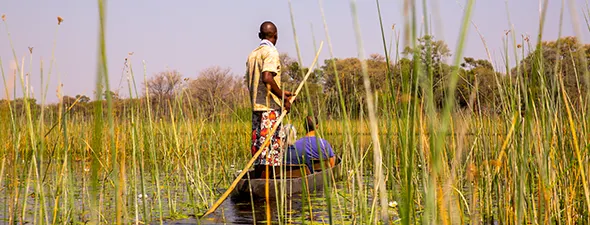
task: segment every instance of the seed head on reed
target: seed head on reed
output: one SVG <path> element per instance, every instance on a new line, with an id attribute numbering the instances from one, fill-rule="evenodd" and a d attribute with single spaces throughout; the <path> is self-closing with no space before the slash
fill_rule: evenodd
<path id="1" fill-rule="evenodd" d="M 63 88 L 63 84 L 59 85 L 58 85 L 55 91 L 55 94 L 61 104 L 63 101 L 63 99 L 60 93 L 61 93 L 61 89 Z"/>
<path id="2" fill-rule="evenodd" d="M 63 18 L 60 16 L 57 17 L 58 23 L 59 26 L 63 21 Z"/>
<path id="3" fill-rule="evenodd" d="M 4 14 L 3 13 L 1 17 L 3 22 L 4 21 L 6 20 L 6 15 Z"/>
<path id="4" fill-rule="evenodd" d="M 517 47 L 518 48 L 520 49 L 522 47 L 521 44 L 518 44 Z"/>
<path id="5" fill-rule="evenodd" d="M 127 64 L 128 59 L 132 56 L 134 52 L 128 52 L 128 56 L 124 58 L 125 64 L 126 66 Z"/>
<path id="6" fill-rule="evenodd" d="M 32 54 L 33 52 L 33 47 L 28 47 L 30 53 Z"/>
<path id="7" fill-rule="evenodd" d="M 528 34 L 523 34 L 522 36 L 524 41 L 528 43 L 530 40 L 530 38 Z"/>
<path id="8" fill-rule="evenodd" d="M 493 167 L 495 168 L 493 169 L 498 169 L 500 168 L 502 163 L 501 162 L 500 160 L 490 160 L 490 163 L 489 164 Z"/>
<path id="9" fill-rule="evenodd" d="M 469 181 L 473 181 L 477 178 L 478 174 L 478 170 L 476 165 L 474 163 L 470 163 L 468 166 L 467 171 L 467 177 Z"/>

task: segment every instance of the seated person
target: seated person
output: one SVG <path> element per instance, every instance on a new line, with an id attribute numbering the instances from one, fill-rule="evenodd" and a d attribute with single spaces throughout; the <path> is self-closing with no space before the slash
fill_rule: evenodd
<path id="1" fill-rule="evenodd" d="M 304 126 L 307 132 L 305 136 L 298 140 L 293 144 L 287 141 L 287 159 L 286 164 L 306 164 L 311 172 L 313 170 L 313 166 L 310 160 L 329 160 L 330 167 L 333 167 L 335 163 L 335 155 L 331 145 L 326 140 L 316 136 L 315 128 L 316 128 L 318 124 L 317 119 L 310 116 L 308 116 L 305 121 Z M 295 129 L 291 126 L 288 130 L 287 140 L 294 137 L 292 135 L 296 138 Z M 323 153 L 320 159 L 320 148 Z"/>
<path id="2" fill-rule="evenodd" d="M 289 159 L 292 157 L 296 157 L 297 153 L 294 149 L 294 145 L 297 138 L 296 131 L 295 127 L 291 124 L 285 124 L 281 129 L 284 131 L 285 135 L 283 148 L 280 150 L 284 151 L 284 155 Z M 256 171 L 254 177 L 259 178 L 265 177 L 265 173 L 266 167 L 265 165 L 254 165 L 254 170 Z M 287 161 L 281 165 L 295 165 L 304 164 L 299 162 L 296 160 L 291 162 Z M 270 169 L 269 174 L 272 176 L 273 173 L 277 172 Z"/>
<path id="3" fill-rule="evenodd" d="M 297 151 L 297 149 L 295 149 L 295 143 L 297 139 L 297 133 L 296 129 L 293 125 L 289 124 L 287 124 L 282 127 L 285 133 L 284 157 L 285 155 L 285 163 L 284 161 L 283 165 L 296 165 L 303 164 L 305 163 L 301 151 Z"/>

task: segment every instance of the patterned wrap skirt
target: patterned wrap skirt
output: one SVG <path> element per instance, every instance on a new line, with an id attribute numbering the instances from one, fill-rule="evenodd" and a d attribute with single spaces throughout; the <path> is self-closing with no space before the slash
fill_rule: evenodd
<path id="1" fill-rule="evenodd" d="M 285 141 L 286 136 L 282 129 L 282 125 L 278 126 L 274 134 L 270 135 L 269 134 L 273 127 L 276 123 L 281 113 L 281 110 L 270 110 L 268 111 L 254 111 L 252 114 L 252 133 L 251 152 L 253 156 L 258 151 L 259 151 L 267 138 L 271 138 L 269 145 L 266 148 L 262 149 L 262 152 L 254 163 L 254 165 L 263 165 L 280 166 L 283 158 L 283 144 Z"/>

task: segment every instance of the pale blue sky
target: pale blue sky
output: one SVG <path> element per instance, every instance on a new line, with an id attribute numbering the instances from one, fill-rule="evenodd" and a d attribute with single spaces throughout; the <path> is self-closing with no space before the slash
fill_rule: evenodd
<path id="1" fill-rule="evenodd" d="M 195 78 L 199 71 L 207 67 L 217 65 L 230 68 L 238 76 L 243 75 L 246 55 L 258 45 L 257 31 L 261 22 L 268 20 L 275 22 L 279 30 L 278 50 L 296 58 L 295 46 L 287 1 L 227 1 L 179 1 L 129 0 L 125 1 L 109 1 L 107 15 L 107 48 L 109 71 L 112 89 L 117 90 L 125 97 L 128 92 L 126 82 L 120 83 L 124 59 L 128 52 L 134 52 L 132 60 L 138 81 L 143 81 L 142 60 L 146 60 L 148 77 L 167 68 L 176 69 L 186 77 Z M 92 98 L 95 85 L 98 13 L 96 1 L 56 0 L 52 1 L 4 0 L 0 5 L 0 14 L 6 14 L 9 27 L 18 57 L 27 56 L 26 63 L 28 68 L 28 46 L 34 47 L 31 83 L 38 98 L 40 86 L 39 69 L 40 59 L 44 60 L 45 69 L 47 73 L 58 16 L 62 16 L 64 20 L 57 33 L 56 64 L 52 75 L 47 98 L 48 102 L 55 102 L 58 82 L 63 83 L 63 93 L 67 95 L 86 94 Z M 523 34 L 529 34 L 534 42 L 538 33 L 539 21 L 539 0 L 477 0 L 472 18 L 484 36 L 496 63 L 502 63 L 502 40 L 505 30 L 509 29 L 508 12 L 511 17 L 518 38 Z M 357 57 L 357 52 L 349 1 L 341 0 L 324 0 L 324 8 L 336 57 Z M 314 55 L 311 28 L 312 23 L 317 42 L 326 40 L 317 0 L 293 0 L 296 27 L 305 66 L 309 65 Z M 429 0 L 435 38 L 445 40 L 454 53 L 463 13 L 461 6 L 466 4 L 466 0 Z M 383 54 L 383 50 L 375 0 L 357 0 L 358 10 L 366 56 L 372 53 Z M 386 38 L 390 38 L 390 26 L 395 23 L 398 30 L 404 26 L 402 0 L 380 0 Z M 544 36 L 546 40 L 554 40 L 558 35 L 561 0 L 550 0 Z M 487 59 L 484 46 L 471 25 L 464 55 Z M 9 68 L 13 57 L 4 24 L 0 23 L 0 53 L 6 73 L 11 73 Z M 584 42 L 588 43 L 588 32 L 582 14 L 586 8 L 584 0 L 575 0 L 576 8 Z M 574 35 L 572 14 L 566 4 L 563 27 L 563 35 Z M 329 54 L 326 42 L 320 60 L 328 58 Z M 4 83 L 0 81 L 1 97 L 5 98 Z M 434 11 L 433 3 L 439 7 Z"/>

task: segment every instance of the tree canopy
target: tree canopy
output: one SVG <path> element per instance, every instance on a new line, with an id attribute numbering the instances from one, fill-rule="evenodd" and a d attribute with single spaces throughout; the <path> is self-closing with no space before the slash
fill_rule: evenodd
<path id="1" fill-rule="evenodd" d="M 425 36 L 417 39 L 417 46 L 405 48 L 401 53 L 403 57 L 389 64 L 392 76 L 388 77 L 388 66 L 384 56 L 380 54 L 371 54 L 366 60 L 372 87 L 379 100 L 394 97 L 393 104 L 406 102 L 416 89 L 419 99 L 423 99 L 426 93 L 431 90 L 435 106 L 440 109 L 445 101 L 449 77 L 454 69 L 458 70 L 460 76 L 455 95 L 456 108 L 481 111 L 487 113 L 496 113 L 505 106 L 507 98 L 502 93 L 517 90 L 521 91 L 521 96 L 539 102 L 538 96 L 548 97 L 555 101 L 560 95 L 560 82 L 563 82 L 568 99 L 576 106 L 581 106 L 585 98 L 588 87 L 588 61 L 590 57 L 590 45 L 581 43 L 576 37 L 564 37 L 557 40 L 543 42 L 529 52 L 522 52 L 524 58 L 507 73 L 496 71 L 493 63 L 487 60 L 465 57 L 462 63 L 456 68 L 446 62 L 452 54 L 446 43 L 431 36 Z M 150 102 L 157 115 L 166 116 L 170 106 L 176 101 L 187 102 L 192 104 L 178 104 L 186 108 L 186 113 L 193 113 L 195 108 L 200 108 L 208 114 L 218 113 L 237 114 L 241 112 L 248 112 L 249 103 L 247 88 L 242 79 L 232 73 L 230 69 L 216 66 L 211 66 L 187 77 L 175 70 L 166 70 L 155 74 L 145 81 L 143 90 L 148 90 Z M 315 67 L 298 98 L 299 103 L 294 105 L 294 111 L 301 112 L 311 109 L 335 117 L 341 116 L 340 94 L 336 85 L 339 80 L 343 98 L 349 115 L 356 117 L 363 111 L 366 105 L 360 60 L 354 57 L 325 59 L 322 66 Z M 282 83 L 284 89 L 294 91 L 310 68 L 303 67 L 286 53 L 281 53 Z M 89 112 L 93 106 L 91 99 L 83 94 L 74 97 L 64 96 L 62 104 L 73 107 L 74 112 Z M 111 92 L 116 102 L 115 107 L 124 107 L 126 101 L 131 101 Z M 13 100 L 13 111 L 18 112 L 22 110 L 22 99 Z M 134 100 L 139 104 L 147 104 L 145 96 Z"/>

